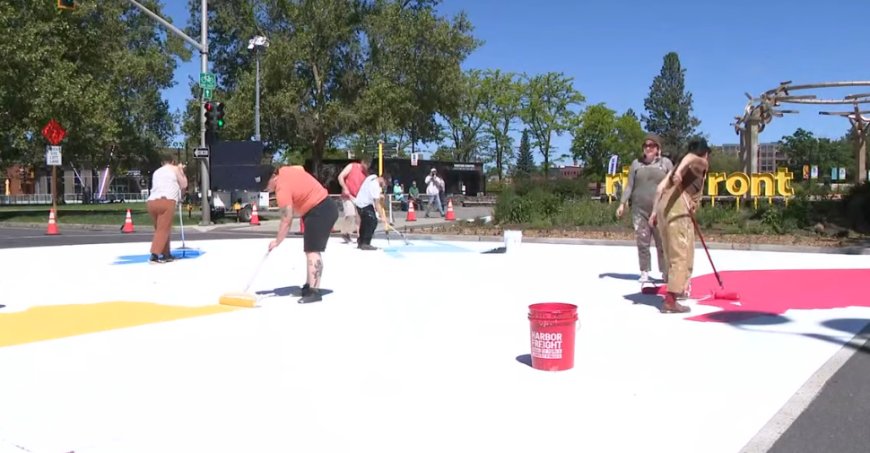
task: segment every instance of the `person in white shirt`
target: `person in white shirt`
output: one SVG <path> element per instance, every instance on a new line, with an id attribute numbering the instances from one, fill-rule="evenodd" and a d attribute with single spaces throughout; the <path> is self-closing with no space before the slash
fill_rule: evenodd
<path id="1" fill-rule="evenodd" d="M 386 179 L 373 174 L 366 177 L 353 201 L 358 211 L 360 222 L 359 236 L 357 242 L 357 247 L 362 250 L 376 250 L 377 248 L 371 245 L 371 241 L 378 222 L 378 211 L 383 216 L 384 210 L 381 204 L 384 197 L 384 190 L 386 186 Z M 382 219 L 386 222 L 386 218 Z"/>
<path id="2" fill-rule="evenodd" d="M 152 219 L 154 226 L 154 232 L 151 245 L 149 263 L 160 263 L 169 262 L 175 259 L 170 253 L 170 238 L 173 219 L 177 203 L 181 201 L 183 192 L 187 187 L 188 182 L 184 173 L 184 165 L 177 162 L 174 153 L 168 152 L 162 161 L 163 165 L 152 173 L 152 187 L 147 202 L 147 209 Z"/>
<path id="3" fill-rule="evenodd" d="M 427 184 L 426 193 L 428 197 L 428 202 L 424 217 L 429 217 L 429 213 L 435 206 L 443 218 L 445 214 L 444 209 L 440 198 L 440 194 L 444 189 L 444 181 L 437 174 L 436 169 L 432 168 L 429 175 L 425 179 L 425 183 Z"/>

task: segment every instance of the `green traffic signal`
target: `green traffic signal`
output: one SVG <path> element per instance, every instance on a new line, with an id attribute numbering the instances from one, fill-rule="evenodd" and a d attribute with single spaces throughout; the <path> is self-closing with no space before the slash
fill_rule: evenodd
<path id="1" fill-rule="evenodd" d="M 220 102 L 219 101 L 216 105 L 216 116 L 217 120 L 216 120 L 218 128 L 223 128 L 225 124 L 224 117 L 224 103 Z"/>

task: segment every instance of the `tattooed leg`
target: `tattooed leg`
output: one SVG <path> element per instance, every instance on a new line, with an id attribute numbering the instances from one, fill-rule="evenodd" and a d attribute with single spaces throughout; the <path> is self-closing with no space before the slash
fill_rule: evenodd
<path id="1" fill-rule="evenodd" d="M 308 273 L 307 278 L 307 282 L 311 288 L 319 288 L 323 269 L 323 265 L 320 253 L 318 252 L 310 252 L 306 253 L 307 261 L 307 267 Z"/>

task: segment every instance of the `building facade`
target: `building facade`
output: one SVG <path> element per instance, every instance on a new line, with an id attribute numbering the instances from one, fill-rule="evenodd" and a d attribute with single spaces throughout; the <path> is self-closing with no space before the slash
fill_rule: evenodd
<path id="1" fill-rule="evenodd" d="M 786 157 L 779 147 L 779 143 L 760 143 L 758 146 L 758 167 L 757 172 L 762 173 L 773 173 L 778 168 L 786 165 Z M 724 144 L 720 146 L 724 153 L 741 156 L 741 144 Z"/>

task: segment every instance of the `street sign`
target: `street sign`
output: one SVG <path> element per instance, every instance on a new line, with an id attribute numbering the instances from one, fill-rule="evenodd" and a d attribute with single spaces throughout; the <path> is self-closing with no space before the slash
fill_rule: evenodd
<path id="1" fill-rule="evenodd" d="M 212 89 L 203 89 L 203 99 L 206 100 L 211 100 L 213 91 Z"/>
<path id="2" fill-rule="evenodd" d="M 209 156 L 209 148 L 195 148 L 194 151 L 194 157 L 197 158 L 208 158 Z"/>
<path id="3" fill-rule="evenodd" d="M 201 88 L 208 90 L 213 90 L 216 86 L 216 79 L 214 73 L 200 73 L 200 84 Z"/>
<path id="4" fill-rule="evenodd" d="M 55 119 L 51 119 L 42 130 L 42 134 L 45 139 L 52 145 L 58 145 L 62 141 L 66 134 L 66 131 L 62 127 Z"/>
<path id="5" fill-rule="evenodd" d="M 46 146 L 46 165 L 51 166 L 62 166 L 62 159 L 61 146 Z"/>

